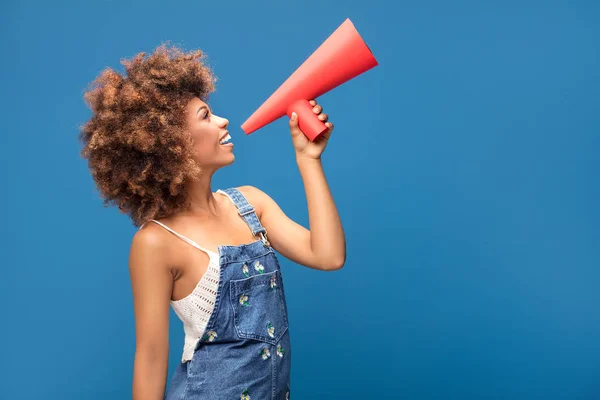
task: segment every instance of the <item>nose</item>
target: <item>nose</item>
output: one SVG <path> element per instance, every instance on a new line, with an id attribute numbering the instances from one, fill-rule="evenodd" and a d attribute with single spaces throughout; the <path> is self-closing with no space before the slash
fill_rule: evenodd
<path id="1" fill-rule="evenodd" d="M 228 126 L 229 122 L 226 118 L 220 117 L 219 127 L 224 128 Z"/>

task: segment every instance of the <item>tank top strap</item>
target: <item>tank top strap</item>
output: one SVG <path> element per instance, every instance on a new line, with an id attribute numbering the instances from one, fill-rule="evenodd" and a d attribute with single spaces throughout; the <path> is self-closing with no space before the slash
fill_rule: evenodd
<path id="1" fill-rule="evenodd" d="M 267 231 L 265 227 L 263 227 L 256 213 L 254 208 L 237 188 L 232 188 L 225 189 L 223 190 L 220 189 L 216 192 L 227 196 L 234 204 L 238 209 L 238 214 L 240 215 L 250 228 L 254 236 L 261 234 L 263 242 L 267 244 L 268 242 L 266 238 Z"/>
<path id="2" fill-rule="evenodd" d="M 215 254 L 214 252 L 204 248 L 200 246 L 194 241 L 180 234 L 171 228 L 164 224 L 156 220 L 152 219 L 151 219 L 142 225 L 142 227 L 148 222 L 154 222 L 159 225 L 161 226 L 181 239 L 196 248 L 206 253 L 210 256 L 211 254 Z"/>

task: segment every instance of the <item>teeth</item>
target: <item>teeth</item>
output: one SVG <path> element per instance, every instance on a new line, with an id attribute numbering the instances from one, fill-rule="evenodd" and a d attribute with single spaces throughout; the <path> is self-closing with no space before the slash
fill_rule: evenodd
<path id="1" fill-rule="evenodd" d="M 220 142 L 220 144 L 224 144 L 231 140 L 231 137 L 228 133 Z"/>

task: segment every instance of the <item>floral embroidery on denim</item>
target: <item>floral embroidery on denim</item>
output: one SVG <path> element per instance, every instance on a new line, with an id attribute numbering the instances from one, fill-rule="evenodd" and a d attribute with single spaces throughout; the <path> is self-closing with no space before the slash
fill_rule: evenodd
<path id="1" fill-rule="evenodd" d="M 271 289 L 276 290 L 277 285 L 276 280 L 276 276 L 274 275 L 271 277 L 270 284 Z"/>
<path id="2" fill-rule="evenodd" d="M 273 338 L 274 336 L 274 326 L 273 326 L 270 321 L 267 325 L 267 330 L 270 337 Z"/>
<path id="3" fill-rule="evenodd" d="M 263 348 L 259 354 L 262 358 L 264 360 L 268 359 L 270 356 L 271 355 L 269 349 L 265 347 L 266 348 Z"/>
<path id="4" fill-rule="evenodd" d="M 284 348 L 280 345 L 277 346 L 277 350 L 276 352 L 279 357 L 283 357 L 284 353 Z"/>
<path id="5" fill-rule="evenodd" d="M 208 340 L 209 342 L 213 342 L 218 336 L 216 332 L 214 331 L 208 331 L 202 338 L 202 340 Z"/>
<path id="6" fill-rule="evenodd" d="M 248 268 L 246 264 L 243 264 L 242 269 L 243 274 L 247 277 L 249 277 L 249 272 Z"/>
<path id="7" fill-rule="evenodd" d="M 242 393 L 240 397 L 240 400 L 250 400 L 250 397 L 248 389 L 245 389 Z"/>
<path id="8" fill-rule="evenodd" d="M 248 296 L 244 294 L 242 294 L 239 298 L 239 303 L 243 306 L 248 306 Z"/>
<path id="9" fill-rule="evenodd" d="M 264 266 L 258 261 L 256 261 L 254 265 L 255 270 L 262 274 L 264 273 Z"/>

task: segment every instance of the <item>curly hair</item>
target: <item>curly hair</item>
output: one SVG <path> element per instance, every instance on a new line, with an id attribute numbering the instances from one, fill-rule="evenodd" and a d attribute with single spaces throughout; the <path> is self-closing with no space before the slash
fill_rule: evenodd
<path id="1" fill-rule="evenodd" d="M 175 46 L 168 47 L 164 42 L 149 56 L 142 52 L 129 59 L 120 60 L 126 73 L 122 74 L 107 66 L 84 92 L 84 99 L 92 112 L 91 118 L 80 128 L 79 139 L 83 145 L 81 156 L 86 159 L 93 178 L 103 200 L 104 207 L 114 204 L 118 205 L 120 212 L 129 215 L 134 225 L 138 227 L 149 219 L 164 218 L 188 207 L 184 184 L 188 179 L 196 180 L 202 169 L 193 159 L 191 136 L 185 132 L 185 106 L 195 96 L 205 101 L 214 90 L 215 77 L 210 69 L 203 61 L 205 57 L 201 51 L 197 50 L 186 53 Z"/>

